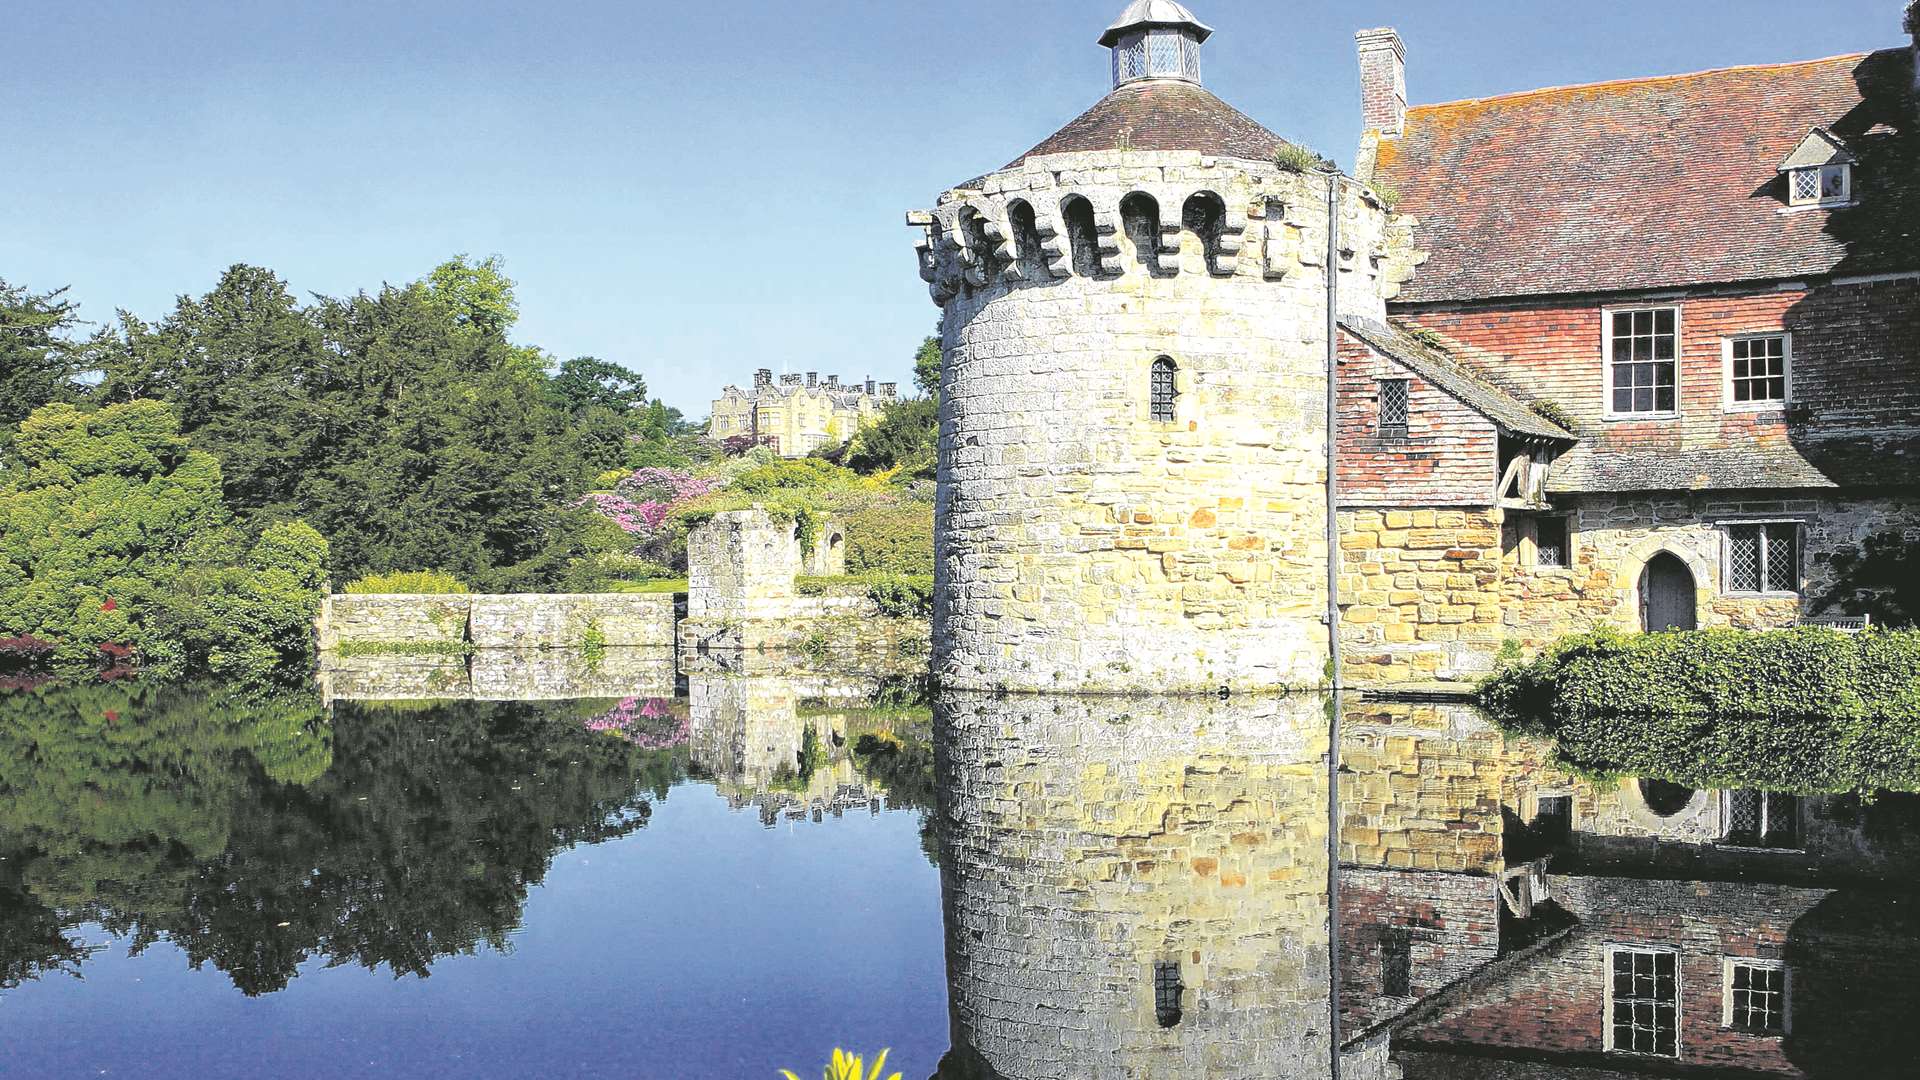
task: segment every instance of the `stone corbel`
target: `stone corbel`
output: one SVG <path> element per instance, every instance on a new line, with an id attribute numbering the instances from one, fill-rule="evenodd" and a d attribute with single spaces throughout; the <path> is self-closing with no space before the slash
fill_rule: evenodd
<path id="1" fill-rule="evenodd" d="M 1124 272 L 1119 241 L 1122 224 L 1117 202 L 1104 204 L 1096 201 L 1094 207 L 1095 234 L 1094 239 L 1099 269 L 1103 275 L 1117 276 Z"/>
<path id="2" fill-rule="evenodd" d="M 1222 222 L 1219 243 L 1219 256 L 1214 267 L 1214 272 L 1224 275 L 1234 274 L 1238 268 L 1238 258 L 1244 247 L 1246 233 L 1249 226 L 1249 217 L 1243 205 L 1227 200 Z"/>
<path id="3" fill-rule="evenodd" d="M 1011 278 L 1023 280 L 1027 272 L 1020 265 L 1004 200 L 996 200 L 989 202 L 982 202 L 975 207 L 992 256 Z"/>
<path id="4" fill-rule="evenodd" d="M 1051 277 L 1055 279 L 1066 279 L 1072 276 L 1072 259 L 1070 246 L 1058 205 L 1045 205 L 1030 200 L 1030 205 L 1034 206 L 1036 230 L 1041 240 L 1041 253 Z"/>

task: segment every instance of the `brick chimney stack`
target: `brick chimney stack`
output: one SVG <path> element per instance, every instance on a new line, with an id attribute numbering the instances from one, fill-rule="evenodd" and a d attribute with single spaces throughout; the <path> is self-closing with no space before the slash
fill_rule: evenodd
<path id="1" fill-rule="evenodd" d="M 1394 28 L 1379 28 L 1359 31 L 1356 35 L 1359 54 L 1365 128 L 1391 136 L 1404 134 L 1407 104 L 1404 43 Z"/>

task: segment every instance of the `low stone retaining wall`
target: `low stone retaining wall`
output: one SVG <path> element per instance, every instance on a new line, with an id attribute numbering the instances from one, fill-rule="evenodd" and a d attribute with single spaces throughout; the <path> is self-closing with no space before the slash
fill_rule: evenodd
<path id="1" fill-rule="evenodd" d="M 675 598 L 664 594 L 377 595 L 348 594 L 325 598 L 317 623 L 319 646 L 326 653 L 347 645 L 375 645 L 491 649 L 671 648 L 675 641 Z"/>

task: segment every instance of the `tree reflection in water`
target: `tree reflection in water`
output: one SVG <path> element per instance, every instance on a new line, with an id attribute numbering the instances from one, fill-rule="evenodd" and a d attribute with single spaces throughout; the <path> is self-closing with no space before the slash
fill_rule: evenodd
<path id="1" fill-rule="evenodd" d="M 86 957 L 70 931 L 97 922 L 139 951 L 162 939 L 181 947 L 195 968 L 211 963 L 249 996 L 282 990 L 309 958 L 423 977 L 439 957 L 505 948 L 527 897 L 561 850 L 624 836 L 646 824 L 651 801 L 686 773 L 685 745 L 660 748 L 588 729 L 587 721 L 619 703 L 426 703 L 397 708 L 341 703 L 329 719 L 313 692 L 258 696 L 211 689 L 117 683 L 0 694 L 0 961 L 0 988 L 55 970 L 76 971 Z"/>

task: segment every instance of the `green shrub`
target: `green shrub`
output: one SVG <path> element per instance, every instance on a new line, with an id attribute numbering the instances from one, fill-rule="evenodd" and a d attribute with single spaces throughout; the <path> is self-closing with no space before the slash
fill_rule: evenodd
<path id="1" fill-rule="evenodd" d="M 343 591 L 348 594 L 403 595 L 453 595 L 470 593 L 470 589 L 454 575 L 439 571 L 414 571 L 366 575 L 346 585 Z"/>
<path id="2" fill-rule="evenodd" d="M 55 645 L 55 659 L 72 664 L 130 655 L 168 675 L 195 668 L 233 676 L 260 676 L 311 655 L 311 625 L 327 575 L 328 543 L 300 522 L 272 524 L 255 538 L 235 523 L 222 497 L 223 473 L 213 457 L 190 447 L 170 406 L 135 400 L 87 412 L 62 403 L 37 410 L 19 425 L 10 468 L 0 471 L 0 637 L 26 634 Z"/>
<path id="3" fill-rule="evenodd" d="M 1647 635 L 1602 632 L 1569 639 L 1533 661 L 1496 674 L 1481 690 L 1480 702 L 1496 721 L 1510 729 L 1553 737 L 1566 760 L 1581 768 L 1665 779 L 1698 787 L 1749 787 L 1805 793 L 1891 790 L 1920 791 L 1920 632 L 1844 634 L 1821 628 L 1766 633 L 1723 630 Z"/>
<path id="4" fill-rule="evenodd" d="M 878 506 L 846 513 L 838 519 L 846 535 L 848 572 L 853 574 L 884 573 L 902 575 L 930 575 L 934 572 L 933 506 L 917 502 L 894 506 Z"/>
<path id="5" fill-rule="evenodd" d="M 904 618 L 932 618 L 934 580 L 932 575 L 863 574 L 834 577 L 801 577 L 796 580 L 796 589 L 802 596 L 863 595 L 874 602 L 884 616 Z"/>

